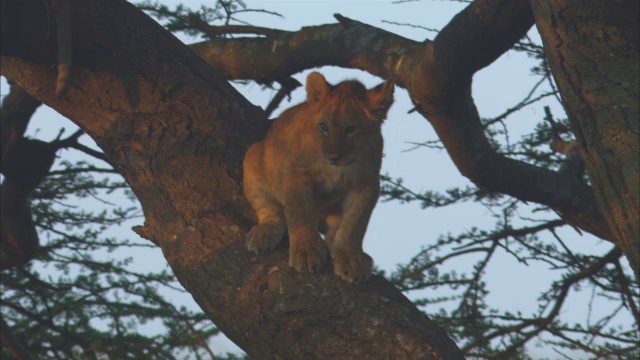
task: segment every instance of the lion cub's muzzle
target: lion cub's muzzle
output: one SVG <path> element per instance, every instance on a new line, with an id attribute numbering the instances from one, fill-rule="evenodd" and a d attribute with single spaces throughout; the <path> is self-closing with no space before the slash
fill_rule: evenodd
<path id="1" fill-rule="evenodd" d="M 345 166 L 349 165 L 353 162 L 354 158 L 352 156 L 336 155 L 325 155 L 325 157 L 328 161 L 330 165 L 335 166 Z"/>

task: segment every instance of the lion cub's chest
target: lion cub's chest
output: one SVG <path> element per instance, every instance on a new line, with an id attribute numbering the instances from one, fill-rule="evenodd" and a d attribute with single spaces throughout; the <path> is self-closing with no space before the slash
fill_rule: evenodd
<path id="1" fill-rule="evenodd" d="M 331 207 L 342 202 L 348 193 L 363 187 L 375 180 L 370 178 L 369 172 L 355 164 L 345 166 L 336 166 L 328 165 L 316 170 L 317 171 L 313 187 L 314 194 L 317 202 L 322 208 L 326 208 Z"/>

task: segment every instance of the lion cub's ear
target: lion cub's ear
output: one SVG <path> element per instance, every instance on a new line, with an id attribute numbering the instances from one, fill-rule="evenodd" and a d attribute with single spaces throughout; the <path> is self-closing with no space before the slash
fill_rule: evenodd
<path id="1" fill-rule="evenodd" d="M 308 75 L 306 85 L 307 97 L 307 101 L 312 102 L 317 102 L 322 101 L 326 97 L 330 90 L 330 86 L 327 82 L 323 75 L 317 72 L 313 72 Z"/>
<path id="2" fill-rule="evenodd" d="M 379 85 L 372 89 L 368 90 L 367 95 L 372 112 L 375 117 L 377 121 L 383 121 L 386 117 L 388 111 L 392 104 L 394 99 L 393 97 L 395 86 L 393 82 L 388 80 L 383 83 Z"/>

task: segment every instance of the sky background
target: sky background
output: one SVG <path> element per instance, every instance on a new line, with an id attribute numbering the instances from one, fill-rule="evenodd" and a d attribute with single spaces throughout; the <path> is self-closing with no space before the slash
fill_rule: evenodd
<path id="1" fill-rule="evenodd" d="M 429 28 L 440 29 L 468 4 L 445 1 L 417 1 L 400 4 L 382 1 L 272 1 L 244 0 L 248 8 L 259 8 L 280 13 L 284 18 L 263 14 L 247 14 L 239 17 L 253 25 L 295 31 L 305 26 L 335 23 L 334 13 L 372 25 L 414 40 L 434 39 L 436 33 L 427 30 L 389 24 L 382 21 L 416 24 Z M 389 203 L 378 203 L 371 220 L 364 243 L 365 251 L 372 256 L 377 266 L 389 273 L 399 264 L 406 263 L 426 245 L 435 243 L 441 234 L 457 234 L 474 226 L 489 229 L 496 223 L 492 213 L 478 203 L 468 203 L 445 208 L 422 210 L 418 204 Z M 382 174 L 403 178 L 405 186 L 417 192 L 428 190 L 442 191 L 455 186 L 463 187 L 472 184 L 460 174 L 444 151 L 422 148 L 415 149 L 413 144 L 437 138 L 429 122 L 417 113 L 408 113 L 413 107 L 406 91 L 396 86 L 395 102 L 383 127 L 385 150 Z M 481 117 L 495 117 L 522 100 L 537 80 L 528 70 L 537 63 L 523 54 L 510 51 L 474 76 L 473 95 Z M 554 275 L 541 265 L 523 266 L 503 253 L 498 253 L 486 270 L 490 293 L 488 300 L 493 307 L 526 314 L 537 310 L 536 300 L 542 290 L 546 290 Z M 508 122 L 511 139 L 518 139 L 533 129 L 534 124 L 544 116 L 542 107 L 549 104 L 555 117 L 563 117 L 564 113 L 557 103 L 550 99 L 516 114 Z M 51 109 L 40 107 L 26 134 L 50 140 L 57 135 L 60 126 L 64 126 L 70 135 L 75 127 Z M 293 77 L 303 84 L 309 71 L 320 70 L 331 84 L 350 78 L 358 79 L 370 88 L 384 81 L 362 71 L 328 67 L 310 69 Z M 588 253 L 601 253 L 609 249 L 610 245 L 588 234 L 581 236 L 568 226 L 559 231 L 569 245 Z M 135 254 L 113 254 L 108 256 L 134 255 L 134 268 L 143 271 L 167 267 L 159 249 L 141 251 Z M 275 94 L 275 90 L 262 90 L 260 85 L 236 86 L 253 104 L 265 107 Z M 570 306 L 566 306 L 562 316 L 567 321 L 582 320 L 585 316 L 588 294 L 581 297 L 572 295 Z M 291 106 L 305 100 L 304 88 L 300 87 L 293 95 L 290 102 L 283 102 L 274 115 Z M 129 227 L 140 224 L 140 220 L 111 231 L 111 235 L 130 238 L 137 237 Z M 228 340 L 216 339 L 212 346 L 215 353 L 234 351 L 235 347 Z M 175 304 L 198 309 L 188 293 L 172 295 Z M 549 349 L 540 349 L 529 345 L 530 354 L 535 357 L 557 358 L 558 354 Z M 168 4 L 182 3 L 193 8 L 198 7 L 201 1 L 161 1 Z M 459 264 L 461 271 L 469 272 L 474 261 L 465 258 L 469 263 Z M 591 304 L 593 312 L 609 308 L 607 304 Z M 62 151 L 61 156 L 82 157 L 76 151 Z M 186 44 L 201 40 L 179 35 Z M 95 146 L 87 136 L 82 136 L 81 142 Z M 2 95 L 9 93 L 3 78 Z M 530 37 L 539 38 L 535 28 L 530 31 Z M 421 293 L 408 293 L 409 298 L 419 297 Z"/>

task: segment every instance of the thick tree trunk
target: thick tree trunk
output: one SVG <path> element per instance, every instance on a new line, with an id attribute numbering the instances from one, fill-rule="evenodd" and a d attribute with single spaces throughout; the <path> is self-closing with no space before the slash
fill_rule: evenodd
<path id="1" fill-rule="evenodd" d="M 538 29 L 543 39 L 545 51 L 560 91 L 583 157 L 598 203 L 618 246 L 622 249 L 635 272 L 636 278 L 640 279 L 640 117 L 639 104 L 640 54 L 639 27 L 640 3 L 636 0 L 625 0 L 606 2 L 596 0 L 568 1 L 533 0 L 532 4 Z"/>
<path id="2" fill-rule="evenodd" d="M 268 122 L 263 112 L 246 101 L 217 72 L 160 26 L 130 4 L 120 0 L 71 1 L 73 61 L 69 87 L 63 96 L 55 95 L 55 36 L 47 36 L 40 25 L 48 23 L 40 0 L 22 1 L 3 0 L 2 74 L 48 105 L 75 122 L 93 138 L 128 182 L 142 204 L 146 222 L 137 232 L 158 244 L 179 280 L 218 327 L 251 356 L 258 359 L 462 359 L 462 354 L 451 339 L 386 280 L 377 276 L 363 286 L 354 286 L 339 279 L 327 268 L 319 275 L 297 273 L 287 265 L 287 250 L 283 249 L 263 256 L 253 256 L 244 248 L 244 239 L 254 219 L 240 187 L 242 157 L 249 144 L 264 136 Z"/>

